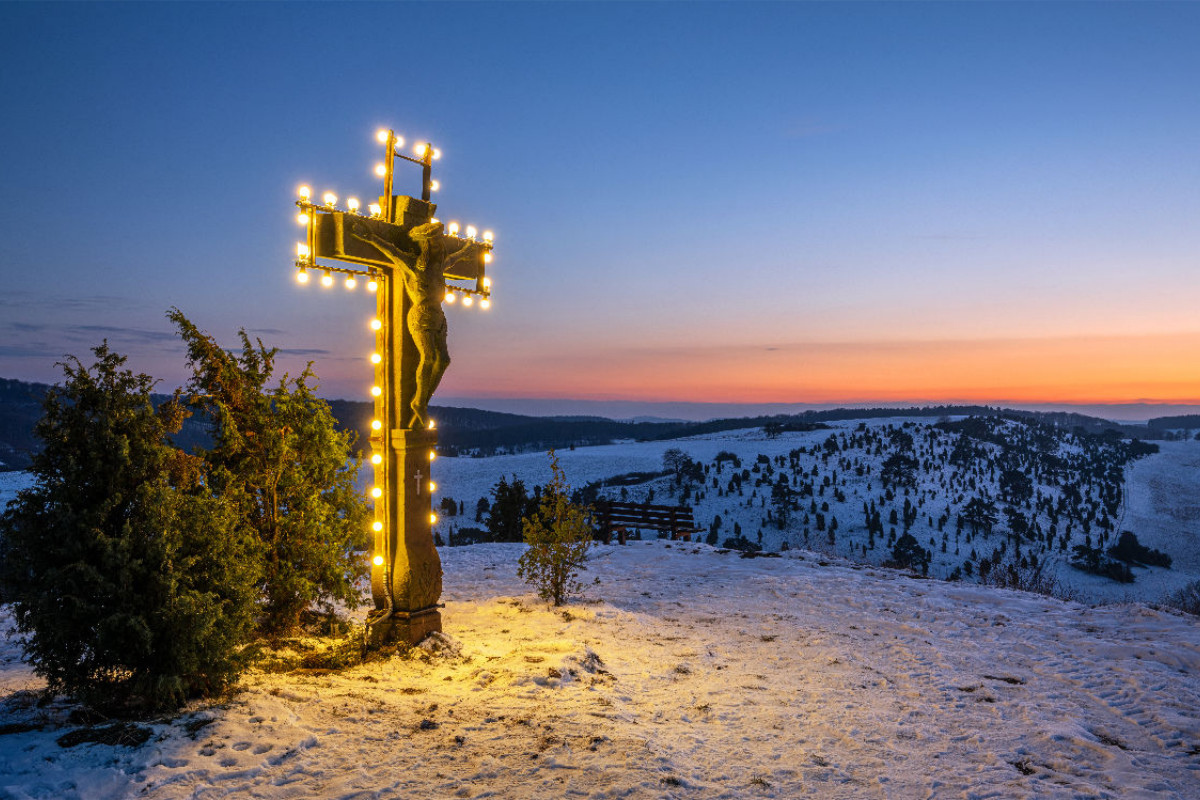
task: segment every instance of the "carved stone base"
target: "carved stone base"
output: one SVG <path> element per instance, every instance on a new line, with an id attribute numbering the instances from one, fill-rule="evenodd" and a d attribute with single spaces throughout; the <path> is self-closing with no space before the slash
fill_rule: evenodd
<path id="1" fill-rule="evenodd" d="M 371 614 L 367 623 L 367 644 L 369 648 L 374 649 L 397 644 L 412 646 L 417 644 L 430 633 L 442 631 L 440 613 L 436 607 L 411 614 L 403 612 L 394 612 L 390 614 Z"/>

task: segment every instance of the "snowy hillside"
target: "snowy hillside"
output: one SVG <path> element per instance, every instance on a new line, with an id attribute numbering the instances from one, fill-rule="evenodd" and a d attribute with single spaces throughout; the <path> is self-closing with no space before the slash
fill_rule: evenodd
<path id="1" fill-rule="evenodd" d="M 1200 442 L 1164 442 L 1160 453 L 1126 461 L 1119 444 L 1082 440 L 1064 431 L 995 420 L 972 432 L 996 441 L 984 440 L 925 421 L 896 419 L 831 423 L 830 429 L 768 436 L 759 428 L 663 442 L 628 443 L 558 452 L 566 477 L 577 488 L 628 473 L 661 471 L 665 451 L 678 448 L 705 471 L 684 493 L 670 477 L 633 485 L 601 488 L 599 496 L 670 504 L 681 502 L 694 507 L 697 524 L 708 529 L 719 515 L 718 545 L 740 528 L 742 535 L 770 551 L 801 547 L 877 566 L 891 558 L 893 542 L 907 529 L 930 554 L 929 576 L 947 578 L 956 572 L 964 581 L 977 582 L 980 562 L 1004 563 L 1032 558 L 1068 592 L 1085 601 L 1154 600 L 1200 577 Z M 482 527 L 474 512 L 501 476 L 520 478 L 529 489 L 550 479 L 546 454 L 529 453 L 480 459 L 442 458 L 433 465 L 440 493 L 462 506 L 465 516 L 442 516 L 438 529 L 446 537 L 460 527 Z M 1164 551 L 1175 559 L 1172 568 L 1134 567 L 1134 583 L 1120 583 L 1069 567 L 1076 546 L 1110 547 L 1121 530 L 1132 530 L 1146 546 Z M 917 464 L 911 485 L 885 486 L 880 476 L 889 457 L 906 448 Z M 976 529 L 958 521 L 974 499 L 992 507 L 993 524 Z M 792 512 L 781 527 L 771 494 L 781 475 L 787 479 Z M 1003 482 L 1006 469 L 1030 476 L 1025 496 Z M 873 536 L 868 529 L 868 511 L 874 511 L 882 533 Z M 721 453 L 736 455 L 740 463 L 716 460 Z M 1013 523 L 1026 525 L 1024 536 L 1013 536 Z"/>
<path id="2" fill-rule="evenodd" d="M 595 548 L 586 599 L 557 612 L 536 601 L 514 576 L 520 544 L 446 548 L 445 640 L 440 647 L 337 674 L 250 674 L 235 697 L 127 731 L 141 746 L 55 743 L 81 726 L 65 705 L 36 706 L 31 690 L 40 686 L 5 640 L 0 671 L 0 797 L 105 800 L 109 798 L 445 798 L 864 798 L 973 797 L 1026 798 L 1200 798 L 1200 632 L 1195 621 L 1134 606 L 1086 607 L 1032 595 L 898 576 L 895 572 L 818 563 L 812 553 L 746 560 L 708 547 L 655 541 Z"/>

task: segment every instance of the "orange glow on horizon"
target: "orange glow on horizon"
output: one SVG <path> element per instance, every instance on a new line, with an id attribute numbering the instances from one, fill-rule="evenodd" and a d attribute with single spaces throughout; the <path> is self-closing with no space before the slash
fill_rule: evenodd
<path id="1" fill-rule="evenodd" d="M 742 403 L 856 403 L 873 402 L 1029 404 L 1052 403 L 1091 404 L 1154 402 L 1200 404 L 1200 332 L 1129 337 L 1062 337 L 1019 339 L 821 343 L 749 347 L 682 347 L 598 352 L 513 352 L 500 361 L 464 353 L 447 379 L 446 394 L 503 397 Z"/>

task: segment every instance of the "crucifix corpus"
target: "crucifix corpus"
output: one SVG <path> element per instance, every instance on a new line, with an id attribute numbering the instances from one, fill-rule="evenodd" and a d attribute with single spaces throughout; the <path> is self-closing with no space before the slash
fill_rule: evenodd
<path id="1" fill-rule="evenodd" d="M 436 456 L 437 432 L 428 412 L 429 403 L 450 361 L 443 304 L 490 307 L 490 281 L 485 272 L 492 255 L 492 233 L 486 230 L 479 238 L 474 226 L 445 225 L 435 217 L 436 205 L 429 201 L 439 182 L 432 179 L 432 164 L 441 153 L 428 142 L 415 144 L 412 157 L 401 151 L 405 141 L 389 129 L 376 134 L 386 156 L 374 171 L 384 180 L 383 195 L 364 212 L 356 198 L 347 198 L 345 211 L 337 208 L 337 196 L 327 191 L 318 203 L 308 186 L 300 186 L 297 221 L 306 229 L 306 240 L 297 245 L 296 276 L 299 283 L 308 284 L 309 270 L 319 271 L 321 284 L 328 289 L 342 275 L 346 289 L 355 289 L 360 278 L 376 297 L 376 313 L 368 324 L 375 333 L 372 431 L 370 439 L 375 480 L 369 491 L 374 503 L 371 584 L 374 608 L 368 615 L 368 637 L 374 647 L 394 643 L 414 644 L 442 626 L 438 607 L 442 586 L 442 567 L 433 540 L 433 495 L 436 490 L 429 471 Z M 393 174 L 397 159 L 414 163 L 422 170 L 422 198 L 393 194 Z"/>

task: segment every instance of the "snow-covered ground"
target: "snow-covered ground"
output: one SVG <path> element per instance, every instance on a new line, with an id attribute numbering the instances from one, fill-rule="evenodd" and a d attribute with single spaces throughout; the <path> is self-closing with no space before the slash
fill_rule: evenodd
<path id="1" fill-rule="evenodd" d="M 521 544 L 441 548 L 445 574 L 444 639 L 435 647 L 339 673 L 248 674 L 231 699 L 193 706 L 175 718 L 143 723 L 150 738 L 140 746 L 56 743 L 81 725 L 65 700 L 37 706 L 41 682 L 21 660 L 7 608 L 0 605 L 0 799 L 501 797 L 686 798 L 799 797 L 1200 798 L 1200 622 L 1117 599 L 1152 598 L 1200 576 L 1200 444 L 1180 441 L 1129 465 L 1120 525 L 1176 558 L 1172 570 L 1140 570 L 1136 584 L 1123 586 L 1077 575 L 1089 599 L 1111 603 L 1095 607 L 973 585 L 913 578 L 809 551 L 790 550 L 780 558 L 745 559 L 702 545 L 651 541 L 594 548 L 584 598 L 556 611 L 539 602 L 515 574 Z M 751 466 L 759 453 L 773 457 L 823 441 L 830 432 L 788 433 L 773 439 L 756 429 L 675 441 L 620 444 L 558 453 L 574 486 L 628 472 L 660 470 L 664 451 L 675 447 L 704 463 L 729 450 Z M 464 501 L 469 518 L 444 518 L 438 527 L 473 524 L 473 505 L 505 474 L 539 485 L 551 476 L 544 452 L 482 459 L 437 459 L 434 469 L 442 494 Z M 700 525 L 733 500 L 711 493 L 695 504 Z M 0 504 L 30 482 L 24 473 L 0 473 Z M 774 550 L 783 534 L 767 527 L 763 544 Z"/>
<path id="2" fill-rule="evenodd" d="M 0 653 L 0 798 L 396 798 L 400 797 L 589 798 L 1193 798 L 1200 797 L 1200 629 L 1195 621 L 1133 605 L 1090 608 L 1037 596 L 900 576 L 894 572 L 819 562 L 814 554 L 791 551 L 780 558 L 744 559 L 703 546 L 653 541 L 594 548 L 585 598 L 557 611 L 537 601 L 514 576 L 521 544 L 445 548 L 445 647 L 333 674 L 249 674 L 233 698 L 148 725 L 152 736 L 140 747 L 84 744 L 64 749 L 55 740 L 74 728 L 66 705 L 35 706 L 29 690 L 40 686 L 6 640 Z"/>

